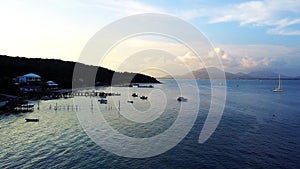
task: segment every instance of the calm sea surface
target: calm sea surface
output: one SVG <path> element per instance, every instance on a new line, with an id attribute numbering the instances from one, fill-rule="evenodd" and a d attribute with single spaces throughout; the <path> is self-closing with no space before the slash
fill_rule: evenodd
<path id="1" fill-rule="evenodd" d="M 181 105 L 175 99 L 181 95 L 174 80 L 162 80 L 163 84 L 155 85 L 154 89 L 140 88 L 114 88 L 114 91 L 121 93 L 121 96 L 109 97 L 107 105 L 100 105 L 96 98 L 84 97 L 77 98 L 82 100 L 81 104 L 75 103 L 73 99 L 65 99 L 33 102 L 41 108 L 30 113 L 24 113 L 4 115 L 0 115 L 0 168 L 300 168 L 300 81 L 282 81 L 284 93 L 275 93 L 271 91 L 277 85 L 277 81 L 246 80 L 242 81 L 235 80 L 227 81 L 227 96 L 225 109 L 218 127 L 211 137 L 203 144 L 198 143 L 199 135 L 207 116 L 210 100 L 210 81 L 203 80 L 197 81 L 199 86 L 201 99 L 199 112 L 194 125 L 186 137 L 172 149 L 157 156 L 142 159 L 121 157 L 107 151 L 92 141 L 81 126 L 77 117 L 77 112 L 86 113 L 91 117 L 95 113 L 102 113 L 105 118 L 114 129 L 130 137 L 143 138 L 151 137 L 163 132 L 171 126 L 177 117 Z M 113 98 L 120 101 L 121 112 L 129 111 L 131 105 L 139 111 L 146 111 L 151 107 L 150 102 L 131 97 L 125 92 L 131 93 L 135 92 L 139 94 L 151 96 L 147 99 L 154 101 L 167 100 L 167 105 L 164 112 L 153 123 L 146 123 L 136 124 L 118 114 L 118 102 L 113 102 Z M 37 123 L 26 123 L 24 118 L 35 118 L 36 116 L 41 120 Z M 189 102 L 193 102 L 193 98 L 198 93 L 186 93 Z M 110 88 L 99 88 L 98 91 L 110 91 Z M 180 81 L 184 85 L 189 85 L 190 81 Z M 164 98 L 162 98 L 161 93 L 152 91 L 164 91 Z M 132 99 L 134 104 L 127 103 L 127 99 Z M 53 109 L 56 104 L 58 105 L 57 111 Z"/>

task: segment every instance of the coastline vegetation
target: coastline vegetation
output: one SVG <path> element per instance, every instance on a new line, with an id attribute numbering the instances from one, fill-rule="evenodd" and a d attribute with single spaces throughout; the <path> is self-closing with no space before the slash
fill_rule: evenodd
<path id="1" fill-rule="evenodd" d="M 3 93 L 15 95 L 19 93 L 18 87 L 14 85 L 13 78 L 29 73 L 35 73 L 41 76 L 43 82 L 51 80 L 59 84 L 59 87 L 63 89 L 68 89 L 72 88 L 72 82 L 74 82 L 73 73 L 76 62 L 58 60 L 56 59 L 25 58 L 23 57 L 13 57 L 4 55 L 0 55 L 0 93 Z M 133 83 L 161 83 L 153 77 L 137 73 L 121 72 L 117 72 L 101 67 L 94 66 L 82 64 L 78 63 L 82 70 L 86 70 L 88 72 L 96 71 L 95 82 L 94 84 L 85 84 L 84 81 L 91 77 L 82 77 L 78 80 L 77 78 L 78 83 L 74 83 L 79 87 L 89 87 L 89 85 L 95 85 L 99 86 L 104 85 L 121 85 Z"/>

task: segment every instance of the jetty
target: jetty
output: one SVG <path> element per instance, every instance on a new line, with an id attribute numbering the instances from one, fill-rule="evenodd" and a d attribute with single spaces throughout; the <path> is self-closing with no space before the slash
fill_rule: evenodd
<path id="1" fill-rule="evenodd" d="M 30 112 L 34 110 L 34 104 L 29 103 L 29 101 L 21 97 L 10 95 L 4 94 L 0 94 L 1 100 L 4 100 L 5 104 L 3 104 L 0 108 L 3 112 Z"/>
<path id="2" fill-rule="evenodd" d="M 65 90 L 62 90 L 58 91 L 54 91 L 52 94 L 52 95 L 63 98 L 71 98 L 75 96 L 92 97 L 98 97 L 105 98 L 109 96 L 121 96 L 121 94 L 119 93 L 106 92 L 100 91 L 71 91 Z"/>
<path id="3" fill-rule="evenodd" d="M 15 111 L 20 112 L 27 112 L 35 110 L 34 109 L 34 104 L 31 104 L 27 102 L 27 103 L 16 105 L 14 108 Z"/>

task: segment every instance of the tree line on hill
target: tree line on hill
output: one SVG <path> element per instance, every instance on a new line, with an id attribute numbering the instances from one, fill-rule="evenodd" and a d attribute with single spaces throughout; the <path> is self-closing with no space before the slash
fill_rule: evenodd
<path id="1" fill-rule="evenodd" d="M 159 83 L 159 81 L 152 77 L 145 75 L 137 73 L 117 72 L 101 67 L 94 66 L 78 63 L 77 66 L 79 66 L 82 71 L 77 77 L 77 79 L 73 79 L 73 75 L 74 69 L 76 62 L 58 60 L 56 59 L 25 58 L 23 57 L 13 57 L 4 55 L 0 55 L 0 93 L 9 93 L 13 94 L 19 92 L 16 86 L 12 85 L 14 84 L 13 78 L 24 75 L 28 73 L 34 73 L 39 75 L 42 77 L 42 81 L 47 82 L 45 81 L 51 80 L 59 84 L 59 88 L 66 88 L 64 89 L 72 88 L 72 82 L 78 87 L 87 87 L 91 85 L 119 85 L 131 83 Z M 89 79 L 93 78 L 93 84 L 86 84 L 85 82 L 91 80 Z M 95 76 L 91 78 L 94 72 Z M 86 74 L 90 72 L 92 75 Z"/>

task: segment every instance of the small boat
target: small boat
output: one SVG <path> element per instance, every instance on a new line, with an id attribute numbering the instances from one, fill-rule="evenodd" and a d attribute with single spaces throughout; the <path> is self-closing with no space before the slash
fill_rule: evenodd
<path id="1" fill-rule="evenodd" d="M 8 102 L 9 101 L 0 101 L 0 108 L 5 106 Z"/>
<path id="2" fill-rule="evenodd" d="M 107 100 L 102 98 L 99 100 L 98 100 L 100 104 L 107 104 Z"/>
<path id="3" fill-rule="evenodd" d="M 28 103 L 23 103 L 25 104 L 20 104 L 15 107 L 14 108 L 15 111 L 22 112 L 27 112 L 35 110 L 34 109 L 34 104 Z"/>
<path id="4" fill-rule="evenodd" d="M 141 96 L 140 99 L 145 100 L 147 100 L 147 97 L 145 96 Z"/>
<path id="5" fill-rule="evenodd" d="M 139 85 L 139 88 L 154 88 L 154 86 L 152 85 Z"/>
<path id="6" fill-rule="evenodd" d="M 126 101 L 129 103 L 133 103 L 133 101 L 131 100 Z"/>
<path id="7" fill-rule="evenodd" d="M 39 122 L 39 119 L 37 118 L 25 118 L 26 122 Z"/>
<path id="8" fill-rule="evenodd" d="M 278 87 L 273 90 L 273 92 L 282 92 L 283 90 L 281 88 L 280 73 L 279 75 L 278 82 Z"/>
<path id="9" fill-rule="evenodd" d="M 178 101 L 183 102 L 187 101 L 187 98 L 185 98 L 181 96 L 182 97 L 178 97 L 177 100 Z"/>
<path id="10" fill-rule="evenodd" d="M 137 93 L 133 93 L 132 96 L 133 97 L 138 97 L 138 94 Z"/>
<path id="11" fill-rule="evenodd" d="M 139 87 L 139 84 L 130 84 L 129 87 Z"/>
<path id="12" fill-rule="evenodd" d="M 42 95 L 41 100 L 52 100 L 52 97 L 50 96 L 43 96 Z"/>

